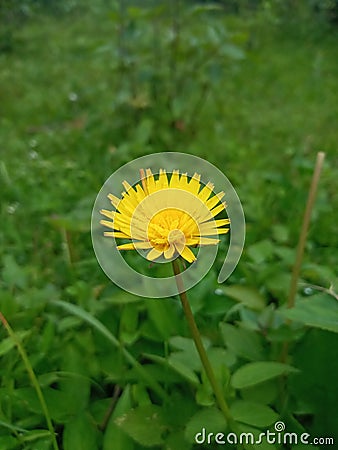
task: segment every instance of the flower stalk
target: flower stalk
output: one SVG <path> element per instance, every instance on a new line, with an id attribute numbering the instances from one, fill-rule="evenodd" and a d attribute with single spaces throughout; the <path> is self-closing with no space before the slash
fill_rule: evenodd
<path id="1" fill-rule="evenodd" d="M 179 291 L 179 295 L 185 316 L 187 320 L 194 342 L 203 366 L 211 386 L 218 405 L 227 423 L 231 429 L 235 431 L 236 425 L 228 405 L 224 397 L 222 390 L 217 381 L 202 341 L 201 336 L 196 323 L 188 300 L 186 291 L 184 290 L 184 286 L 178 261 L 178 259 L 172 260 L 173 269 L 175 276 L 177 286 Z"/>

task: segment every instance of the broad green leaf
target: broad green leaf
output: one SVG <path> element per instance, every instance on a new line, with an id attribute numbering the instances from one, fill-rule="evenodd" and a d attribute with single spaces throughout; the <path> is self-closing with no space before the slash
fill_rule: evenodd
<path id="1" fill-rule="evenodd" d="M 293 359 L 294 363 L 301 371 L 298 375 L 291 378 L 288 383 L 288 391 L 292 397 L 297 398 L 297 410 L 299 409 L 303 416 L 310 413 L 313 418 L 311 425 L 311 434 L 314 436 L 332 436 L 337 444 L 338 440 L 338 417 L 337 413 L 338 395 L 337 383 L 338 363 L 337 353 L 338 343 L 338 334 L 316 328 L 310 330 L 296 346 L 293 352 Z"/>
<path id="2" fill-rule="evenodd" d="M 84 376 L 87 374 L 87 368 L 88 364 L 82 357 L 79 347 L 69 342 L 64 348 L 62 356 L 62 370 L 67 373 L 68 372 L 81 376 L 75 377 L 64 377 L 60 379 L 59 384 L 60 389 L 66 396 L 69 404 L 73 405 L 73 413 L 79 412 L 87 406 L 89 400 L 90 390 L 90 379 Z"/>
<path id="3" fill-rule="evenodd" d="M 272 404 L 278 396 L 278 384 L 274 378 L 265 382 L 260 383 L 250 387 L 241 389 L 241 395 L 243 399 L 247 401 L 252 402 L 263 404 Z"/>
<path id="4" fill-rule="evenodd" d="M 18 441 L 13 436 L 7 435 L 9 436 L 0 436 L 0 447 L 1 449 L 12 450 L 16 450 L 18 447 Z"/>
<path id="5" fill-rule="evenodd" d="M 156 405 L 146 405 L 131 410 L 115 419 L 115 423 L 126 433 L 138 443 L 146 447 L 150 447 L 163 444 L 163 435 L 167 429 L 166 421 L 162 413 L 162 409 Z"/>
<path id="6" fill-rule="evenodd" d="M 191 383 L 195 385 L 199 385 L 199 380 L 195 372 L 189 367 L 185 365 L 183 361 L 177 360 L 175 357 L 175 353 L 171 355 L 170 355 L 168 360 L 169 366 L 173 368 L 174 370 Z"/>
<path id="7" fill-rule="evenodd" d="M 279 376 L 297 372 L 298 370 L 291 366 L 282 363 L 276 362 L 263 361 L 261 362 L 257 362 L 249 363 L 241 367 L 233 374 L 232 379 L 232 386 L 237 389 L 240 389 L 252 386 L 277 377 Z"/>
<path id="8" fill-rule="evenodd" d="M 293 308 L 281 310 L 281 314 L 288 319 L 300 322 L 308 326 L 319 328 L 333 332 L 338 333 L 338 301 L 329 295 L 319 294 L 308 298 L 298 300 Z"/>
<path id="9" fill-rule="evenodd" d="M 237 355 L 241 357 L 252 361 L 264 359 L 264 354 L 262 344 L 260 337 L 256 332 L 242 328 L 239 328 L 227 323 L 221 323 L 220 325 L 221 331 L 223 335 L 225 345 Z"/>
<path id="10" fill-rule="evenodd" d="M 267 427 L 271 425 L 278 420 L 279 415 L 268 406 L 257 403 L 240 400 L 231 405 L 231 410 L 233 417 L 236 421 L 242 422 L 253 426 L 262 427 Z"/>
<path id="11" fill-rule="evenodd" d="M 67 423 L 66 423 L 63 434 L 63 446 L 64 450 L 73 450 L 77 449 L 86 450 L 98 450 L 97 437 L 97 431 L 94 424 L 89 416 L 87 412 L 82 412 L 81 414 L 77 415 L 74 419 Z"/>
<path id="12" fill-rule="evenodd" d="M 247 253 L 254 263 L 259 264 L 265 262 L 270 259 L 273 254 L 274 250 L 274 246 L 272 242 L 271 241 L 266 239 L 256 243 L 248 247 L 247 252 Z"/>
<path id="13" fill-rule="evenodd" d="M 198 408 L 194 399 L 193 396 L 188 397 L 184 391 L 180 392 L 177 390 L 173 392 L 169 403 L 162 405 L 163 413 L 170 427 L 170 430 L 176 430 L 176 431 L 184 426 L 192 416 L 198 409 Z"/>
<path id="14" fill-rule="evenodd" d="M 244 286 L 232 285 L 234 286 L 225 286 L 221 288 L 223 293 L 250 308 L 256 310 L 260 310 L 264 308 L 265 304 L 264 298 L 261 295 L 257 290 Z"/>
<path id="15" fill-rule="evenodd" d="M 169 357 L 170 364 L 176 362 L 184 365 L 188 368 L 192 370 L 200 370 L 201 364 L 195 345 L 192 339 L 187 338 L 179 336 L 173 336 L 169 341 L 171 347 L 181 350 L 180 351 L 172 352 Z M 206 349 L 210 346 L 210 342 L 206 339 L 203 339 L 203 342 Z"/>
<path id="16" fill-rule="evenodd" d="M 9 352 L 12 348 L 16 346 L 15 342 L 14 341 L 11 337 L 7 337 L 0 342 L 0 356 L 2 356 Z M 29 331 L 19 331 L 15 333 L 17 334 L 16 335 L 21 341 L 25 339 L 31 332 Z"/>
<path id="17" fill-rule="evenodd" d="M 120 397 L 115 406 L 114 412 L 111 417 L 109 421 L 106 429 L 104 434 L 103 445 L 103 450 L 134 450 L 134 442 L 129 435 L 115 423 L 115 419 L 120 416 L 127 413 L 131 409 L 132 403 L 130 393 L 130 387 L 128 384 L 123 391 Z"/>
<path id="18" fill-rule="evenodd" d="M 52 419 L 61 422 L 66 422 L 72 414 L 73 415 L 77 410 L 77 405 L 70 402 L 67 394 L 57 389 L 48 387 L 43 390 L 43 394 L 47 404 L 48 409 Z M 41 405 L 34 389 L 30 387 L 25 388 L 20 388 L 15 390 L 15 395 L 20 402 L 23 402 L 28 411 L 30 411 L 36 414 L 41 414 Z"/>
<path id="19" fill-rule="evenodd" d="M 136 308 L 132 305 L 124 305 L 120 317 L 120 339 L 127 345 L 133 344 L 138 337 L 140 333 L 138 325 L 138 312 Z"/>
<path id="20" fill-rule="evenodd" d="M 211 407 L 202 409 L 195 414 L 189 421 L 186 426 L 185 431 L 185 436 L 188 442 L 192 443 L 196 443 L 195 437 L 199 433 L 203 433 L 204 428 L 208 433 L 212 433 L 225 432 L 227 425 L 223 415 L 216 407 Z"/>
<path id="21" fill-rule="evenodd" d="M 167 339 L 172 336 L 178 332 L 177 327 L 178 322 L 177 317 L 176 310 L 176 305 L 172 302 L 168 301 L 164 301 L 151 299 L 152 300 L 146 300 L 145 302 L 150 319 L 153 324 L 156 328 L 162 339 Z"/>
<path id="22" fill-rule="evenodd" d="M 112 293 L 109 297 L 106 297 L 102 298 L 102 302 L 103 300 L 106 302 L 113 305 L 120 304 L 138 303 L 144 301 L 144 299 L 135 295 L 119 290 L 121 291 L 116 291 Z"/>
<path id="23" fill-rule="evenodd" d="M 165 439 L 164 450 L 190 450 L 192 447 L 193 442 L 188 442 L 185 437 L 184 431 L 179 430 L 175 430 Z"/>
<path id="24" fill-rule="evenodd" d="M 26 269 L 19 265 L 11 254 L 3 255 L 3 260 L 2 265 L 3 263 L 2 274 L 2 280 L 10 287 L 14 286 L 18 287 L 22 289 L 26 287 L 27 283 L 27 274 Z"/>

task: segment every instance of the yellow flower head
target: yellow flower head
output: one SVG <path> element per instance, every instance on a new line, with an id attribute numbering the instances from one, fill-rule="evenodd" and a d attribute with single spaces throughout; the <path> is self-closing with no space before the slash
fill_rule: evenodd
<path id="1" fill-rule="evenodd" d="M 116 247 L 121 250 L 128 250 L 137 249 L 148 250 L 147 259 L 151 261 L 163 256 L 165 260 L 170 260 L 180 255 L 189 263 L 193 262 L 196 258 L 190 247 L 209 245 L 215 245 L 219 242 L 218 235 L 227 233 L 230 228 L 220 228 L 230 223 L 229 219 L 213 219 L 227 207 L 223 201 L 224 191 L 215 195 L 213 191 L 214 185 L 209 182 L 205 185 L 200 184 L 200 176 L 196 173 L 189 179 L 186 173 L 180 175 L 178 170 L 174 170 L 169 178 L 164 170 L 160 170 L 159 175 L 155 178 L 150 169 L 145 170 L 141 169 L 141 182 L 132 187 L 127 181 L 123 181 L 124 191 L 121 199 L 111 194 L 108 197 L 116 211 L 102 209 L 100 213 L 112 221 L 101 220 L 100 223 L 114 231 L 107 231 L 103 234 L 109 237 L 129 239 L 133 241 Z"/>

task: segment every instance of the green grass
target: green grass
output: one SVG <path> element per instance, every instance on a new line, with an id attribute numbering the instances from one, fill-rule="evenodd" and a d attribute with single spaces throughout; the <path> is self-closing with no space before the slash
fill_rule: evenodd
<path id="1" fill-rule="evenodd" d="M 123 27 L 118 12 L 99 6 L 54 16 L 46 13 L 35 14 L 13 30 L 13 50 L 0 54 L 0 111 L 1 253 L 0 310 L 21 338 L 46 400 L 61 450 L 166 448 L 193 449 L 191 437 L 203 424 L 223 426 L 185 324 L 178 300 L 144 300 L 120 291 L 106 279 L 95 259 L 90 241 L 90 217 L 93 201 L 105 179 L 122 164 L 144 154 L 165 151 L 179 151 L 201 156 L 218 166 L 232 182 L 240 196 L 247 221 L 247 239 L 240 265 L 223 287 L 216 284 L 216 274 L 227 248 L 222 244 L 213 271 L 188 293 L 197 322 L 209 346 L 208 353 L 229 402 L 236 412 L 245 406 L 234 401 L 252 400 L 265 419 L 262 429 L 269 427 L 276 413 L 287 425 L 287 430 L 337 437 L 335 380 L 338 372 L 332 349 L 337 345 L 336 299 L 304 288 L 308 284 L 337 289 L 337 259 L 338 235 L 335 215 L 338 187 L 337 150 L 338 84 L 337 29 L 316 18 L 273 21 L 262 10 L 234 17 L 218 10 L 196 12 L 183 8 L 176 13 L 178 27 L 170 11 L 127 9 Z M 0 448 L 43 450 L 51 448 L 50 436 L 45 432 L 43 414 L 20 357 L 2 329 L 0 333 Z M 287 296 L 301 222 L 317 151 L 327 152 L 307 243 L 295 316 L 299 322 L 288 323 L 282 309 Z M 246 363 L 258 361 L 278 361 L 284 341 L 290 341 L 288 362 L 303 371 L 301 376 L 291 374 L 283 394 L 276 378 L 250 388 L 236 389 L 229 378 Z M 113 345 L 82 319 L 90 316 L 123 345 Z M 73 315 L 55 306 L 59 300 L 74 303 L 81 313 Z M 147 377 L 130 366 L 124 355 L 143 364 Z M 305 298 L 318 316 L 314 322 L 303 311 Z M 164 390 L 174 401 L 166 403 L 151 385 Z M 147 427 L 147 417 L 156 414 L 157 427 Z M 244 427 L 256 425 L 253 417 L 246 417 Z M 319 391 L 329 400 L 324 411 Z M 106 424 L 105 416 L 110 410 L 115 410 Z M 126 413 L 126 422 L 115 420 Z M 315 393 L 310 398 L 304 386 Z"/>

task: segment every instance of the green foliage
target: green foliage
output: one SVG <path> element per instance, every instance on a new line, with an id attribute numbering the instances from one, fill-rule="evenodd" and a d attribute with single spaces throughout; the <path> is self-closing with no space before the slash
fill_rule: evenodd
<path id="1" fill-rule="evenodd" d="M 338 188 L 337 164 L 338 66 L 336 55 L 337 29 L 328 25 L 329 1 L 317 10 L 306 2 L 251 1 L 231 2 L 130 2 L 20 2 L 9 0 L 1 2 L 0 61 L 0 164 L 1 218 L 0 309 L 26 350 L 50 412 L 60 449 L 86 450 L 194 449 L 194 437 L 204 427 L 209 432 L 228 432 L 227 425 L 218 410 L 177 299 L 157 300 L 139 298 L 114 287 L 101 271 L 94 256 L 89 233 L 91 210 L 95 196 L 105 179 L 125 162 L 149 152 L 182 151 L 204 157 L 224 171 L 237 189 L 245 210 L 247 225 L 246 245 L 239 265 L 225 285 L 215 283 L 228 246 L 222 241 L 213 270 L 188 294 L 214 372 L 240 429 L 256 435 L 283 419 L 288 431 L 337 438 L 337 413 L 337 254 L 338 238 L 335 211 Z M 12 338 L 0 327 L 0 450 L 51 450 L 51 442 L 42 409 Z M 317 148 L 327 155 L 310 229 L 295 308 L 287 309 L 286 303 L 300 225 Z M 139 268 L 144 262 L 131 252 L 126 257 Z M 165 268 L 154 266 L 141 268 L 158 276 Z"/>
<path id="2" fill-rule="evenodd" d="M 296 370 L 292 367 L 282 363 L 266 361 L 256 362 L 246 364 L 240 367 L 233 375 L 232 379 L 232 383 L 233 387 L 239 389 L 251 387 L 257 384 L 262 383 L 266 381 L 289 373 L 296 372 Z"/>

